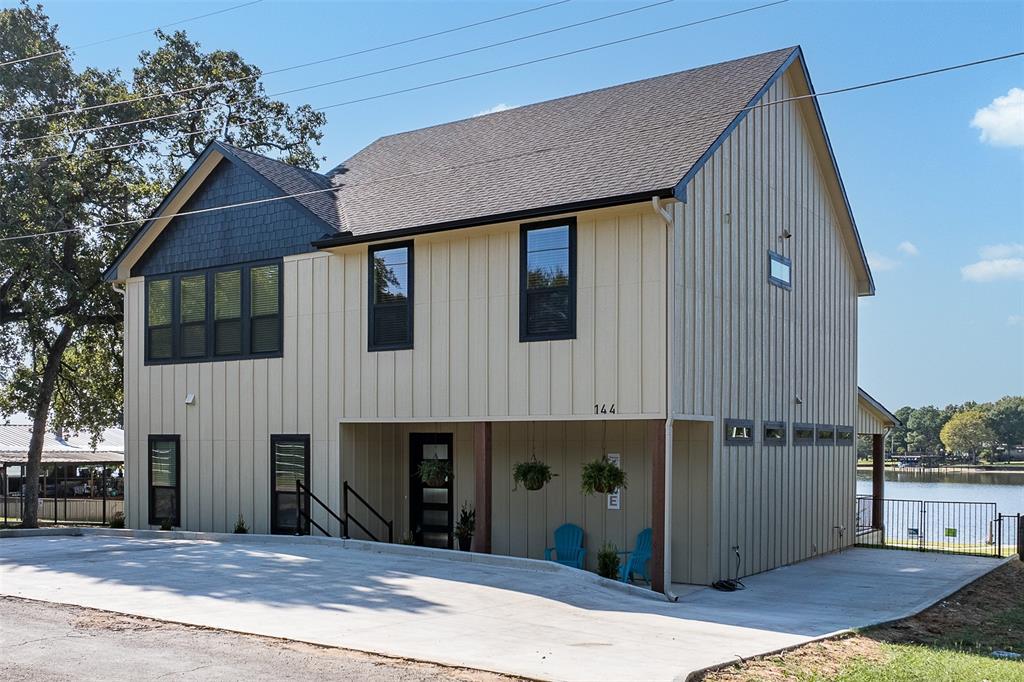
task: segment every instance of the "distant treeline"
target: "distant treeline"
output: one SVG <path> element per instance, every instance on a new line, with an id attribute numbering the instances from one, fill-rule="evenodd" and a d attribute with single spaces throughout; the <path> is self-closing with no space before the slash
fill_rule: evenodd
<path id="1" fill-rule="evenodd" d="M 954 459 L 998 461 L 1011 458 L 1015 448 L 1024 444 L 1024 396 L 1006 396 L 994 402 L 978 403 L 971 401 L 939 408 L 931 405 L 916 408 L 905 406 L 894 412 L 904 425 L 893 428 L 886 444 L 887 451 L 897 454 L 916 454 L 939 455 Z M 861 442 L 861 456 L 870 457 L 870 446 Z"/>

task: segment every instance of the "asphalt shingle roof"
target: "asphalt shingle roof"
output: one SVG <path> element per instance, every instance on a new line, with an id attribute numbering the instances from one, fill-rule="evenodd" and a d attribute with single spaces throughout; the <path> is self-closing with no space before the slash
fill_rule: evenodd
<path id="1" fill-rule="evenodd" d="M 337 196 L 343 229 L 359 236 L 436 225 L 502 214 L 669 189 L 675 186 L 797 48 L 789 48 L 380 138 L 331 171 L 331 179 L 343 187 Z"/>

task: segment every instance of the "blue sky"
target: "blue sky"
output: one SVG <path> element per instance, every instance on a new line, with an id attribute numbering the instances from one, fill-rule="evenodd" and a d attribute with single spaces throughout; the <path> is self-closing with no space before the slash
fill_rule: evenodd
<path id="1" fill-rule="evenodd" d="M 1024 91 L 1024 58 L 820 100 L 823 113 L 875 276 L 878 296 L 860 301 L 859 383 L 889 406 L 990 400 L 1024 390 Z M 463 82 L 331 110 L 321 152 L 329 168 L 381 135 L 470 116 L 500 105 L 514 106 L 796 44 L 803 47 L 816 88 L 820 91 L 1024 49 L 1024 4 L 1017 2 L 791 2 L 787 4 L 638 41 Z M 232 49 L 266 70 L 360 49 L 511 12 L 541 3 L 477 2 L 315 2 L 267 0 L 260 4 L 182 25 L 205 49 Z M 321 106 L 552 54 L 759 4 L 680 1 L 593 25 L 437 63 L 284 97 L 285 101 Z M 270 92 L 400 64 L 558 26 L 646 3 L 576 1 L 457 34 L 266 78 Z M 72 46 L 181 19 L 238 3 L 62 0 L 42 3 L 61 28 L 61 39 Z M 155 46 L 152 36 L 142 35 L 79 51 L 76 64 L 130 70 L 138 50 Z"/>

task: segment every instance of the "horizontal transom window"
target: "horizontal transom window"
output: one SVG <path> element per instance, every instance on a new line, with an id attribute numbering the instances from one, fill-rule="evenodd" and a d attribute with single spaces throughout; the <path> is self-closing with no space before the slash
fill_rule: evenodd
<path id="1" fill-rule="evenodd" d="M 725 440 L 726 444 L 739 445 L 752 445 L 754 441 L 754 424 L 752 420 L 734 419 L 727 419 L 725 422 Z"/>
<path id="2" fill-rule="evenodd" d="M 146 277 L 146 363 L 187 362 L 277 356 L 282 352 L 281 262 L 244 265 L 156 277 Z"/>
<path id="3" fill-rule="evenodd" d="M 763 444 L 766 446 L 784 446 L 787 442 L 787 430 L 785 422 L 773 421 L 765 421 L 763 424 Z"/>

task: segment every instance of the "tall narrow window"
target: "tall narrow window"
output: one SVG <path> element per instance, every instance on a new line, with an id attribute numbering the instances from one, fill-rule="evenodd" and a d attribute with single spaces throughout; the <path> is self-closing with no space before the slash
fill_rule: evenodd
<path id="1" fill-rule="evenodd" d="M 172 328 L 173 306 L 173 292 L 171 279 L 147 280 L 147 357 L 152 360 L 159 360 L 170 359 L 173 355 L 173 333 Z"/>
<path id="2" fill-rule="evenodd" d="M 186 358 L 203 357 L 206 353 L 206 275 L 201 273 L 196 275 L 182 276 L 179 281 L 179 299 L 180 303 L 179 320 L 179 333 L 180 355 Z"/>
<path id="3" fill-rule="evenodd" d="M 413 289 L 412 285 L 413 265 L 413 249 L 411 241 L 398 244 L 392 243 L 369 248 L 369 328 L 368 349 L 372 351 L 406 349 L 413 347 Z"/>
<path id="4" fill-rule="evenodd" d="M 158 525 L 169 519 L 172 526 L 180 525 L 179 515 L 180 503 L 180 435 L 150 435 L 149 440 L 149 524 Z"/>
<path id="5" fill-rule="evenodd" d="M 520 250 L 520 341 L 530 341 L 576 338 L 576 225 L 573 219 L 522 226 Z"/>
<path id="6" fill-rule="evenodd" d="M 242 353 L 242 321 L 241 317 L 242 303 L 241 270 L 217 271 L 214 276 L 214 343 L 216 355 L 237 355 Z"/>
<path id="7" fill-rule="evenodd" d="M 250 268 L 250 352 L 254 354 L 277 352 L 281 350 L 280 284 L 280 270 L 277 264 L 265 265 Z"/>
<path id="8" fill-rule="evenodd" d="M 271 435 L 271 533 L 293 533 L 297 531 L 308 532 L 307 524 L 304 519 L 300 519 L 300 505 L 308 515 L 309 469 L 309 454 L 310 440 L 309 435 Z M 300 500 L 297 482 L 301 482 L 305 488 L 302 496 L 306 499 Z"/>

